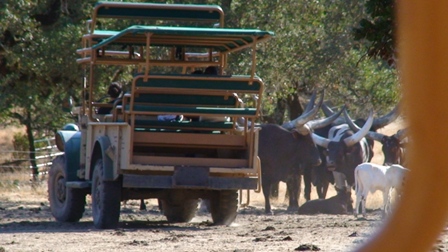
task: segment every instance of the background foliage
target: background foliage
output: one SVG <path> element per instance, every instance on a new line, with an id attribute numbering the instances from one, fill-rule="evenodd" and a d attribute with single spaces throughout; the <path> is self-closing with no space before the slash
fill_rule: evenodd
<path id="1" fill-rule="evenodd" d="M 263 116 L 261 121 L 279 123 L 301 113 L 300 98 L 306 99 L 313 89 L 325 90 L 326 99 L 330 105 L 339 106 L 345 103 L 350 106 L 352 116 L 366 116 L 368 108 L 374 108 L 379 115 L 389 111 L 400 99 L 400 88 L 394 64 L 395 60 L 393 33 L 393 1 L 379 0 L 352 1 L 348 0 L 335 1 L 331 0 L 310 1 L 282 0 L 201 0 L 191 1 L 170 0 L 151 2 L 213 4 L 221 5 L 226 14 L 226 27 L 257 28 L 276 32 L 275 38 L 259 46 L 257 53 L 257 74 L 263 78 L 267 86 L 263 102 Z M 76 50 L 81 46 L 80 39 L 85 30 L 85 24 L 96 1 L 90 0 L 7 0 L 0 2 L 0 121 L 6 124 L 19 124 L 25 126 L 29 141 L 61 128 L 63 124 L 74 119 L 62 110 L 61 104 L 70 95 L 74 97 L 75 102 L 79 99 L 83 73 L 81 67 L 76 64 Z M 247 50 L 229 57 L 229 73 L 248 71 L 250 64 Z M 113 66 L 104 69 L 101 79 L 105 84 L 120 79 L 121 67 Z M 30 150 L 34 148 L 31 143 Z"/>

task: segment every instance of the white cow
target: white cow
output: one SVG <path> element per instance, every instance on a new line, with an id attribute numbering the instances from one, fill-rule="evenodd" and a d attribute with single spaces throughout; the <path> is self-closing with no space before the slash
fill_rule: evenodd
<path id="1" fill-rule="evenodd" d="M 354 211 L 355 218 L 359 213 L 359 204 L 362 203 L 362 213 L 365 218 L 366 214 L 365 208 L 366 198 L 369 192 L 373 193 L 380 189 L 383 193 L 383 213 L 386 214 L 390 212 L 390 195 L 391 189 L 395 188 L 395 189 L 399 195 L 406 174 L 409 170 L 399 165 L 395 164 L 389 166 L 385 166 L 372 163 L 362 163 L 355 168 L 355 181 L 356 201 Z"/>

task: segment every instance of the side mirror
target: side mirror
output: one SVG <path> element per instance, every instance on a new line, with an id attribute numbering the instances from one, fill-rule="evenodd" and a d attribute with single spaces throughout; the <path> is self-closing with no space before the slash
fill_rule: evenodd
<path id="1" fill-rule="evenodd" d="M 73 107 L 73 100 L 71 96 L 66 97 L 63 101 L 62 106 L 62 110 L 65 112 L 71 112 Z"/>

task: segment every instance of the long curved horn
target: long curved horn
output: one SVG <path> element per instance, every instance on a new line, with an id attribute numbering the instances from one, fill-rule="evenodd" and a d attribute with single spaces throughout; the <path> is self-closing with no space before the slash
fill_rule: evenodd
<path id="1" fill-rule="evenodd" d="M 305 124 L 316 116 L 323 102 L 324 94 L 323 92 L 320 98 L 318 103 L 314 108 L 309 111 L 305 113 L 303 113 L 297 118 L 284 124 L 281 126 L 287 129 L 300 128 L 304 126 Z"/>
<path id="2" fill-rule="evenodd" d="M 304 112 L 302 113 L 304 114 L 310 111 L 314 106 L 315 101 L 317 94 L 316 90 L 314 90 L 310 99 L 310 100 L 307 105 Z"/>
<path id="3" fill-rule="evenodd" d="M 398 118 L 399 114 L 399 104 L 397 104 L 394 108 L 394 109 L 384 116 L 379 118 L 375 118 L 372 125 L 372 128 L 375 130 L 382 128 L 389 124 Z"/>
<path id="4" fill-rule="evenodd" d="M 401 129 L 396 132 L 394 136 L 400 141 L 404 139 L 406 137 L 407 137 L 408 130 L 406 127 L 405 129 Z"/>
<path id="5" fill-rule="evenodd" d="M 344 115 L 345 121 L 354 132 L 357 132 L 361 130 L 361 128 L 354 123 L 350 116 L 349 116 L 347 111 L 344 111 Z M 381 142 L 382 138 L 386 136 L 386 135 L 377 132 L 371 131 L 369 131 L 366 135 L 367 138 Z"/>
<path id="6" fill-rule="evenodd" d="M 329 142 L 330 144 L 330 140 L 324 137 L 318 135 L 314 133 L 312 133 L 312 138 L 315 144 L 316 144 L 322 147 L 327 148 L 328 148 Z"/>
<path id="7" fill-rule="evenodd" d="M 326 118 L 314 120 L 307 122 L 306 125 L 311 129 L 316 129 L 325 127 L 329 125 L 339 117 L 343 110 L 344 111 L 346 108 L 345 104 L 344 107 L 338 112 Z"/>
<path id="8" fill-rule="evenodd" d="M 366 122 L 360 130 L 353 135 L 349 137 L 344 139 L 344 143 L 345 143 L 347 147 L 349 147 L 359 142 L 369 131 L 373 122 L 373 110 L 371 110 L 368 118 Z"/>
<path id="9" fill-rule="evenodd" d="M 324 103 L 325 104 L 322 104 L 321 108 L 325 116 L 328 117 L 332 116 L 335 112 L 329 107 Z M 339 125 L 344 123 L 344 120 L 341 118 L 337 118 L 334 120 L 334 124 L 337 125 Z"/>
<path id="10" fill-rule="evenodd" d="M 326 117 L 329 117 L 334 114 L 334 111 L 324 103 L 323 103 L 321 107 L 321 108 L 323 112 Z"/>

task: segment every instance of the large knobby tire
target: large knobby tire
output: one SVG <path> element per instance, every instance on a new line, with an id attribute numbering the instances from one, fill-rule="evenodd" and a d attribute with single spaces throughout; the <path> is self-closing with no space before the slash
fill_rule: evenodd
<path id="1" fill-rule="evenodd" d="M 228 225 L 232 223 L 235 219 L 237 215 L 238 201 L 238 192 L 235 190 L 223 190 L 221 191 L 216 191 L 210 200 L 210 210 L 213 222 L 216 225 Z"/>
<path id="2" fill-rule="evenodd" d="M 198 204 L 199 200 L 197 199 L 192 199 L 184 198 L 182 192 L 174 192 L 170 193 L 170 197 L 166 199 L 162 199 L 160 200 L 162 211 L 165 216 L 169 222 L 176 223 L 188 222 L 195 217 L 198 208 Z"/>
<path id="3" fill-rule="evenodd" d="M 86 194 L 85 190 L 66 187 L 66 183 L 67 175 L 65 167 L 65 154 L 57 157 L 53 160 L 49 173 L 48 184 L 48 193 L 51 212 L 55 219 L 60 222 L 76 222 L 81 219 L 85 210 L 86 198 Z"/>
<path id="4" fill-rule="evenodd" d="M 92 190 L 91 194 L 92 200 L 92 208 L 93 222 L 95 227 L 99 229 L 112 229 L 117 227 L 118 225 L 120 213 L 121 191 L 121 179 L 114 181 L 104 181 L 104 170 L 103 163 L 102 159 L 98 159 L 95 164 L 92 179 Z"/>

